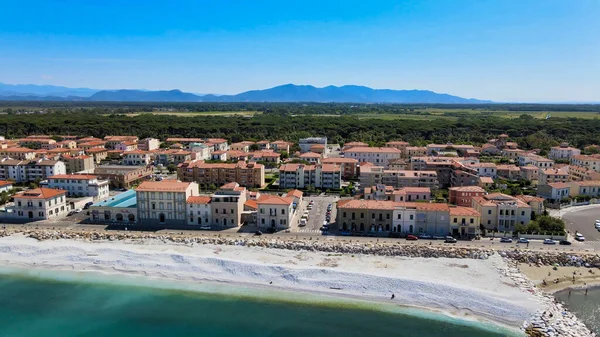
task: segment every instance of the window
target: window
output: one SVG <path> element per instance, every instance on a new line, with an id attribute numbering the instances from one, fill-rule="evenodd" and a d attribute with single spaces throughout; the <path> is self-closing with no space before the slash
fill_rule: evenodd
<path id="1" fill-rule="evenodd" d="M 471 225 L 472 224 L 474 223 L 474 219 L 472 217 L 470 220 Z"/>
<path id="2" fill-rule="evenodd" d="M 386 219 L 390 219 L 390 214 L 388 214 L 390 213 L 386 214 Z"/>
<path id="3" fill-rule="evenodd" d="M 346 212 L 343 212 L 343 216 L 345 219 L 346 215 Z"/>
<path id="4" fill-rule="evenodd" d="M 504 210 L 500 210 L 500 215 L 504 215 Z"/>
<path id="5" fill-rule="evenodd" d="M 285 213 L 285 209 L 282 209 L 281 212 L 282 215 L 286 214 Z"/>
<path id="6" fill-rule="evenodd" d="M 522 211 L 521 214 L 523 217 L 525 215 L 525 211 Z"/>
<path id="7" fill-rule="evenodd" d="M 459 222 L 457 220 L 459 219 L 455 218 L 454 218 L 453 222 L 455 223 Z"/>
<path id="8" fill-rule="evenodd" d="M 151 209 L 153 209 L 154 211 L 155 207 L 155 203 L 152 203 L 151 205 Z"/>
<path id="9" fill-rule="evenodd" d="M 398 215 L 397 219 L 400 220 L 401 220 L 401 214 L 398 214 Z"/>
<path id="10" fill-rule="evenodd" d="M 491 220 L 488 220 L 487 223 L 489 226 L 491 224 Z"/>
<path id="11" fill-rule="evenodd" d="M 220 213 L 218 212 L 218 208 L 215 208 L 215 214 L 216 214 Z M 261 208 L 261 213 L 263 213 L 262 210 Z"/>
<path id="12" fill-rule="evenodd" d="M 492 211 L 490 210 L 488 210 L 488 215 L 491 215 L 492 213 Z"/>
<path id="13" fill-rule="evenodd" d="M 360 213 L 361 217 L 360 215 L 361 219 L 364 218 L 364 213 L 361 212 L 361 215 Z"/>
<path id="14" fill-rule="evenodd" d="M 413 220 L 414 219 L 414 215 L 410 215 L 409 218 L 409 220 Z"/>
<path id="15" fill-rule="evenodd" d="M 21 206 L 21 201 L 18 201 L 18 206 Z"/>
<path id="16" fill-rule="evenodd" d="M 230 209 L 230 213 L 233 214 L 234 214 L 234 209 Z"/>
<path id="17" fill-rule="evenodd" d="M 42 207 L 42 203 L 41 200 L 38 204 L 39 207 Z"/>

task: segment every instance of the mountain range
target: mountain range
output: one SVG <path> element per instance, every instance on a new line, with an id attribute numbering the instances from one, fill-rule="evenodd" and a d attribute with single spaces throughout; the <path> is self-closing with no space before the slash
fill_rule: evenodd
<path id="1" fill-rule="evenodd" d="M 0 100 L 74 101 L 101 101 L 124 102 L 319 102 L 326 103 L 330 102 L 341 103 L 441 103 L 454 104 L 477 103 L 490 103 L 491 101 L 466 98 L 424 90 L 405 90 L 375 89 L 363 86 L 350 85 L 340 86 L 330 86 L 319 88 L 309 85 L 300 85 L 288 84 L 262 90 L 252 90 L 233 95 L 201 95 L 183 92 L 179 90 L 159 91 L 137 90 L 124 89 L 120 90 L 101 90 L 85 88 L 73 88 L 45 85 L 13 85 L 0 83 Z"/>

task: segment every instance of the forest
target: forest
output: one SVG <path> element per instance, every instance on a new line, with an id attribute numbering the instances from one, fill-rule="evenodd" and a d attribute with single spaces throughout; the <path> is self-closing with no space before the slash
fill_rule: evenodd
<path id="1" fill-rule="evenodd" d="M 526 113 L 516 118 L 502 118 L 491 115 L 460 116 L 454 119 L 434 118 L 430 120 L 403 119 L 400 115 L 397 119 L 359 118 L 350 115 L 334 116 L 297 113 L 286 109 L 286 105 L 261 103 L 255 105 L 233 104 L 225 109 L 231 112 L 232 106 L 248 109 L 257 109 L 263 105 L 270 108 L 251 117 L 227 116 L 204 116 L 184 117 L 165 114 L 157 115 L 150 114 L 130 115 L 119 113 L 99 113 L 101 109 L 140 109 L 117 103 L 111 105 L 92 107 L 74 106 L 68 109 L 54 107 L 54 112 L 26 114 L 6 113 L 0 116 L 0 134 L 8 138 L 13 138 L 36 134 L 94 136 L 127 134 L 164 139 L 168 137 L 221 137 L 233 142 L 245 140 L 280 139 L 297 142 L 299 138 L 311 136 L 327 136 L 330 143 L 343 143 L 349 141 L 364 141 L 375 147 L 391 140 L 405 140 L 416 146 L 429 143 L 482 144 L 502 133 L 506 133 L 524 149 L 547 149 L 564 141 L 578 147 L 593 144 L 600 144 L 600 119 L 562 118 L 536 119 Z M 219 103 L 206 109 L 225 108 Z M 295 109 L 301 109 L 302 104 L 294 104 Z M 155 109 L 158 104 L 154 103 L 148 109 Z"/>

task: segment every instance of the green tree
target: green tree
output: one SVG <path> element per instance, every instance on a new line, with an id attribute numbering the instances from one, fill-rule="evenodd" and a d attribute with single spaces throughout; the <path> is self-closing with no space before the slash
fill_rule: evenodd
<path id="1" fill-rule="evenodd" d="M 172 174 L 177 171 L 177 166 L 174 164 L 169 164 L 167 167 L 168 172 L 171 174 Z"/>
<path id="2" fill-rule="evenodd" d="M 251 144 L 249 147 L 249 150 L 252 151 L 256 151 L 260 150 L 260 148 L 258 144 L 254 143 L 255 144 Z"/>

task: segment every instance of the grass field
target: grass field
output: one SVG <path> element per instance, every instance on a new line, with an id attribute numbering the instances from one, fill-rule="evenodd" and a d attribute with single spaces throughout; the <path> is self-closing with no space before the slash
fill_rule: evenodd
<path id="1" fill-rule="evenodd" d="M 138 116 L 143 114 L 162 115 L 168 115 L 188 117 L 207 116 L 244 116 L 249 117 L 262 113 L 258 111 L 216 111 L 194 112 L 187 112 L 175 111 L 171 112 L 163 111 L 158 112 L 143 112 L 126 114 L 131 117 Z"/>
<path id="2" fill-rule="evenodd" d="M 500 110 L 496 111 L 484 110 L 445 109 L 444 109 L 424 109 L 418 111 L 427 113 L 429 114 L 418 114 L 416 110 L 414 113 L 398 114 L 383 114 L 371 113 L 353 114 L 352 116 L 362 119 L 378 119 L 391 120 L 400 119 L 423 120 L 443 119 L 452 120 L 457 120 L 460 116 L 453 116 L 448 114 L 458 113 L 462 115 L 466 115 L 475 117 L 482 116 L 493 116 L 510 119 L 519 118 L 522 114 L 530 115 L 537 119 L 545 119 L 549 112 L 551 118 L 574 118 L 593 119 L 600 118 L 600 114 L 592 112 L 583 112 L 561 111 L 554 112 L 542 111 L 512 111 Z"/>

